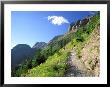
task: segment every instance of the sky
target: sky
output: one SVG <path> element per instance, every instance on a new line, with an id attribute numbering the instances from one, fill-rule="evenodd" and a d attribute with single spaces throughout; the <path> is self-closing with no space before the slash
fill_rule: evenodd
<path id="1" fill-rule="evenodd" d="M 58 35 L 60 35 L 65 34 L 68 30 L 69 24 L 72 22 L 74 22 L 78 20 L 79 19 L 81 19 L 89 15 L 94 15 L 94 12 L 92 11 L 12 11 L 11 14 L 11 48 L 12 48 L 18 44 L 27 44 L 31 46 L 31 47 L 37 42 L 44 42 L 48 43 L 51 39 Z"/>

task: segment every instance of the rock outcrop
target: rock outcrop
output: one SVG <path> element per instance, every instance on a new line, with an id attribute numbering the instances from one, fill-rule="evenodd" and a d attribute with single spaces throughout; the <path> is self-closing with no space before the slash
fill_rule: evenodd
<path id="1" fill-rule="evenodd" d="M 74 23 L 74 22 L 71 23 L 69 27 L 69 32 L 76 32 L 77 31 L 79 27 L 84 27 L 91 19 L 91 17 L 87 16 L 89 17 L 85 17 L 85 18 L 81 20 L 76 20 L 78 21 Z"/>

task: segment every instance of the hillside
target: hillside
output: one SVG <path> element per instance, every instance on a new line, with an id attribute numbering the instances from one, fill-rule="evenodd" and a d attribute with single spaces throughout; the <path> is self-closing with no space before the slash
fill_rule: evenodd
<path id="1" fill-rule="evenodd" d="M 100 33 L 99 29 L 100 30 L 99 26 L 97 27 L 96 27 L 90 35 L 89 38 L 85 43 L 85 44 L 81 50 L 80 55 L 79 53 L 79 58 L 76 54 L 75 49 L 71 50 L 70 56 L 69 56 L 68 60 L 67 64 L 68 62 L 69 67 L 66 72 L 65 75 L 65 76 L 69 77 L 73 77 L 74 76 L 79 77 L 90 76 L 88 77 L 95 76 L 99 76 L 100 72 L 99 73 L 100 69 L 99 70 L 100 66 L 99 55 L 100 49 L 99 51 L 100 46 L 99 39 L 100 41 L 99 34 L 100 36 L 99 32 Z"/>
<path id="2" fill-rule="evenodd" d="M 60 38 L 64 36 L 62 35 L 57 35 L 59 36 L 55 36 L 52 40 L 49 41 L 48 45 L 52 44 L 53 43 L 59 39 Z"/>
<path id="3" fill-rule="evenodd" d="M 67 33 L 60 37 L 59 37 L 51 42 L 51 44 L 50 44 L 43 49 L 36 51 L 35 55 L 33 56 L 32 60 L 28 60 L 14 71 L 12 74 L 12 76 L 18 76 L 35 77 L 64 77 L 67 73 L 70 68 L 70 66 L 68 63 L 69 58 L 73 58 L 69 56 L 71 56 L 71 52 L 75 53 L 74 63 L 72 63 L 78 66 L 79 68 L 74 71 L 75 72 L 71 71 L 74 73 L 76 72 L 76 74 L 72 76 L 99 76 L 99 26 L 100 16 L 101 15 L 97 14 L 95 15 L 89 19 L 89 18 L 82 19 L 80 22 L 76 22 Z M 81 71 L 86 70 L 83 72 L 91 72 L 87 75 L 83 75 L 85 74 L 79 75 L 78 74 L 77 70 Z M 80 67 L 81 65 L 79 64 L 81 64 L 85 67 Z M 71 75 L 67 75 L 65 76 L 69 76 Z"/>

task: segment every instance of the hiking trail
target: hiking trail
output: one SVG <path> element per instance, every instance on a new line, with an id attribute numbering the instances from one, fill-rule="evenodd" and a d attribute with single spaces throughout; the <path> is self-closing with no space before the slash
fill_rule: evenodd
<path id="1" fill-rule="evenodd" d="M 75 50 L 72 50 L 68 59 L 67 63 L 69 67 L 68 68 L 66 74 L 65 72 L 65 77 L 90 77 L 94 76 L 93 73 L 88 70 L 87 69 L 84 64 L 85 63 L 82 63 L 80 59 L 77 58 Z"/>

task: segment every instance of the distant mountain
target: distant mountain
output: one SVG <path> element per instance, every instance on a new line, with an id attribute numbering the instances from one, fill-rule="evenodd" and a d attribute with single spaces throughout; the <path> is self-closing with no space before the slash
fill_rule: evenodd
<path id="1" fill-rule="evenodd" d="M 48 43 L 42 42 L 37 42 L 32 48 L 40 49 L 44 48 L 47 44 Z"/>
<path id="2" fill-rule="evenodd" d="M 14 47 L 11 51 L 11 63 L 12 61 L 11 65 L 13 68 L 17 66 L 17 65 L 21 63 L 25 60 L 32 57 L 34 53 L 36 50 L 44 48 L 47 44 L 44 42 L 38 42 L 31 48 L 29 45 L 25 44 L 19 44 Z"/>
<path id="3" fill-rule="evenodd" d="M 70 28 L 69 26 L 69 31 L 63 35 L 60 35 L 56 36 L 47 43 L 47 45 L 43 42 L 38 42 L 31 48 L 28 45 L 27 48 L 31 49 L 37 49 L 42 48 L 44 49 L 33 51 L 37 53 L 35 53 L 33 59 L 27 63 L 23 64 L 16 70 L 14 71 L 14 75 L 12 72 L 12 76 L 16 76 L 37 77 L 53 77 L 59 77 L 65 76 L 65 71 L 66 73 L 69 67 L 66 67 L 68 63 L 67 58 L 70 58 L 71 56 L 71 52 L 76 55 L 73 56 L 75 57 L 78 59 L 78 63 L 76 60 L 76 65 L 79 64 L 78 67 L 83 65 L 79 63 L 81 62 L 81 63 L 83 62 L 85 68 L 76 70 L 75 69 L 76 74 L 75 72 L 74 74 L 74 70 L 69 72 L 73 72 L 73 75 L 77 76 L 76 75 L 79 70 L 83 70 L 84 69 L 84 71 L 86 70 L 88 71 L 84 73 L 87 73 L 89 71 L 93 73 L 98 76 L 99 74 L 99 50 L 100 52 L 99 47 L 99 31 L 100 19 L 100 15 L 96 15 L 92 17 L 86 17 L 70 24 L 71 26 Z M 18 45 L 17 49 L 19 49 L 23 46 L 19 47 Z M 34 67 L 32 67 L 30 69 L 30 65 Z M 21 50 L 18 50 L 18 54 L 20 51 Z M 25 67 L 27 66 L 28 68 L 26 69 Z M 13 50 L 15 50 L 16 46 Z M 27 52 L 26 48 L 25 51 L 26 52 Z M 74 49 L 74 53 L 72 52 Z M 92 41 L 93 43 L 90 42 Z M 79 77 L 79 72 L 78 74 Z M 19 72 L 19 76 L 18 74 Z M 23 47 L 24 49 L 24 46 Z"/>
<path id="4" fill-rule="evenodd" d="M 65 35 L 59 35 L 55 36 L 52 40 L 49 41 L 48 45 L 54 42 L 60 38 L 64 36 Z"/>
<path id="5" fill-rule="evenodd" d="M 25 44 L 19 44 L 15 46 L 11 51 L 11 66 L 14 67 L 21 63 L 22 61 L 32 56 L 33 55 L 35 50 L 30 47 L 29 45 Z"/>

